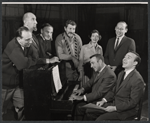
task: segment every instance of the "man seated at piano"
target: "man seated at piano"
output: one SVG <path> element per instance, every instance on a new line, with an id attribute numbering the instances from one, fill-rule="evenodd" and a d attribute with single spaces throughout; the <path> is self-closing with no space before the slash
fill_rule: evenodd
<path id="1" fill-rule="evenodd" d="M 82 108 L 81 107 L 87 103 L 91 102 L 95 102 L 96 101 L 100 98 L 103 98 L 106 93 L 115 85 L 116 80 L 116 76 L 112 69 L 109 67 L 104 63 L 104 59 L 102 55 L 100 54 L 95 54 L 90 57 L 90 62 L 91 66 L 94 70 L 95 72 L 92 77 L 83 87 L 79 89 L 74 91 L 72 95 L 70 96 L 70 100 L 80 100 L 78 104 L 77 103 L 74 116 L 74 120 L 83 120 L 86 109 Z"/>
<path id="2" fill-rule="evenodd" d="M 125 56 L 122 61 L 122 67 L 125 69 L 119 73 L 117 81 L 116 86 L 105 95 L 102 99 L 97 102 L 96 103 L 97 106 L 101 107 L 105 107 L 105 111 L 104 111 L 100 109 L 87 109 L 84 120 L 88 120 L 105 121 L 111 121 L 109 120 L 118 121 L 124 121 L 131 117 L 136 115 L 137 114 L 138 104 L 140 100 L 142 97 L 143 91 L 145 87 L 145 83 L 141 75 L 140 74 L 136 69 L 136 67 L 140 64 L 141 60 L 140 55 L 133 51 L 129 51 Z"/>

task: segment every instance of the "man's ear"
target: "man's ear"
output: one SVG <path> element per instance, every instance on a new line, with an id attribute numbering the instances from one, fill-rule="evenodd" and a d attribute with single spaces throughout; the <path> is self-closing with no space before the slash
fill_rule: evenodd
<path id="1" fill-rule="evenodd" d="M 43 33 L 43 30 L 41 28 L 41 33 Z"/>
<path id="2" fill-rule="evenodd" d="M 99 58 L 98 63 L 101 64 L 102 62 L 101 58 L 100 60 Z"/>
<path id="3" fill-rule="evenodd" d="M 19 41 L 22 39 L 19 37 L 16 38 L 18 42 Z"/>
<path id="4" fill-rule="evenodd" d="M 66 32 L 66 27 L 64 25 L 64 29 Z"/>
<path id="5" fill-rule="evenodd" d="M 137 61 L 134 61 L 134 62 L 135 67 L 138 63 Z"/>
<path id="6" fill-rule="evenodd" d="M 127 27 L 125 32 L 126 34 L 128 30 Z"/>

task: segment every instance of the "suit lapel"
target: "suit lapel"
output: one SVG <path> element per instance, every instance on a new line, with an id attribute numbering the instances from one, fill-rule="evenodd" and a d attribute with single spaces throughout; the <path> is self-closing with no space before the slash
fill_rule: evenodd
<path id="1" fill-rule="evenodd" d="M 116 50 L 115 51 L 116 53 L 117 51 L 125 41 L 126 36 L 124 36 L 121 41 Z"/>
<path id="2" fill-rule="evenodd" d="M 34 42 L 32 42 L 33 46 L 37 49 L 39 50 L 39 45 L 37 40 L 34 34 L 32 34 L 32 37 Z"/>
<path id="3" fill-rule="evenodd" d="M 125 86 L 123 85 L 126 85 L 129 81 L 131 77 L 132 77 L 135 72 L 135 70 L 131 71 L 133 72 L 130 72 L 124 80 L 118 88 L 117 86 L 116 93 L 123 87 Z M 119 82 L 119 84 L 120 84 L 120 83 Z M 117 85 L 118 87 L 118 84 Z"/>
<path id="4" fill-rule="evenodd" d="M 98 74 L 100 75 L 96 76 L 96 77 L 94 81 L 94 83 L 101 78 L 106 71 L 107 70 L 107 66 L 105 66 L 105 68 L 101 71 L 102 72 Z"/>
<path id="5" fill-rule="evenodd" d="M 118 78 L 117 83 L 117 89 L 118 89 L 121 82 L 121 77 L 122 79 L 123 70 Z"/>

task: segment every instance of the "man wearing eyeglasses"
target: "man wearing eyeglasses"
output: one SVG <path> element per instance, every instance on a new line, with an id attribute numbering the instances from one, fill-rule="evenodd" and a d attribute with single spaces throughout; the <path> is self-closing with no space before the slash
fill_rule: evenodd
<path id="1" fill-rule="evenodd" d="M 108 66 L 109 64 L 111 68 L 115 71 L 115 72 L 117 76 L 119 72 L 123 69 L 122 66 L 122 60 L 127 52 L 132 51 L 136 51 L 136 46 L 134 40 L 126 36 L 125 37 L 125 32 L 126 34 L 128 30 L 126 22 L 122 21 L 120 22 L 118 22 L 115 28 L 116 35 L 117 36 L 110 39 L 109 40 L 107 44 L 107 45 L 104 57 L 105 58 L 105 62 Z"/>
<path id="2" fill-rule="evenodd" d="M 7 45 L 2 55 L 2 115 L 6 114 L 9 104 L 10 101 L 12 101 L 15 108 L 15 110 L 17 113 L 17 120 L 22 120 L 23 116 L 24 102 L 24 98 L 23 89 L 19 86 L 21 81 L 23 80 L 21 78 L 22 74 L 22 70 L 26 68 L 30 68 L 30 67 L 35 65 L 37 61 L 37 57 L 38 57 L 35 51 L 33 46 L 31 45 L 32 43 L 32 34 L 27 27 L 21 27 L 17 30 L 16 37 L 11 40 Z"/>

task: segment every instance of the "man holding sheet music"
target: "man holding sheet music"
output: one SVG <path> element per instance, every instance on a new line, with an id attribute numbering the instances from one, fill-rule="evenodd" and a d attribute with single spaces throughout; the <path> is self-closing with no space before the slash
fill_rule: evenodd
<path id="1" fill-rule="evenodd" d="M 136 52 L 128 52 L 125 56 L 122 62 L 122 67 L 126 69 L 125 70 L 119 73 L 118 79 L 115 87 L 110 91 L 106 94 L 102 100 L 96 103 L 96 105 L 101 107 L 101 106 L 106 108 L 104 110 L 98 109 L 89 109 L 89 107 L 86 111 L 86 115 L 84 120 L 94 120 L 98 121 L 109 120 L 123 120 L 127 119 L 127 118 L 135 115 L 137 111 L 137 105 L 143 93 L 143 91 L 145 84 L 142 77 L 139 72 L 135 69 L 138 64 L 139 64 L 141 60 L 139 56 Z"/>
<path id="2" fill-rule="evenodd" d="M 104 98 L 102 97 L 114 86 L 116 79 L 115 73 L 113 71 L 109 66 L 108 68 L 104 62 L 104 59 L 102 55 L 100 54 L 96 54 L 92 56 L 90 58 L 91 67 L 94 69 L 95 73 L 91 79 L 80 89 L 77 90 L 71 95 L 70 100 L 82 100 L 81 102 L 76 105 L 75 115 L 74 119 L 77 120 L 82 120 L 86 109 L 80 107 L 84 105 L 87 103 L 96 101 L 100 98 Z"/>

